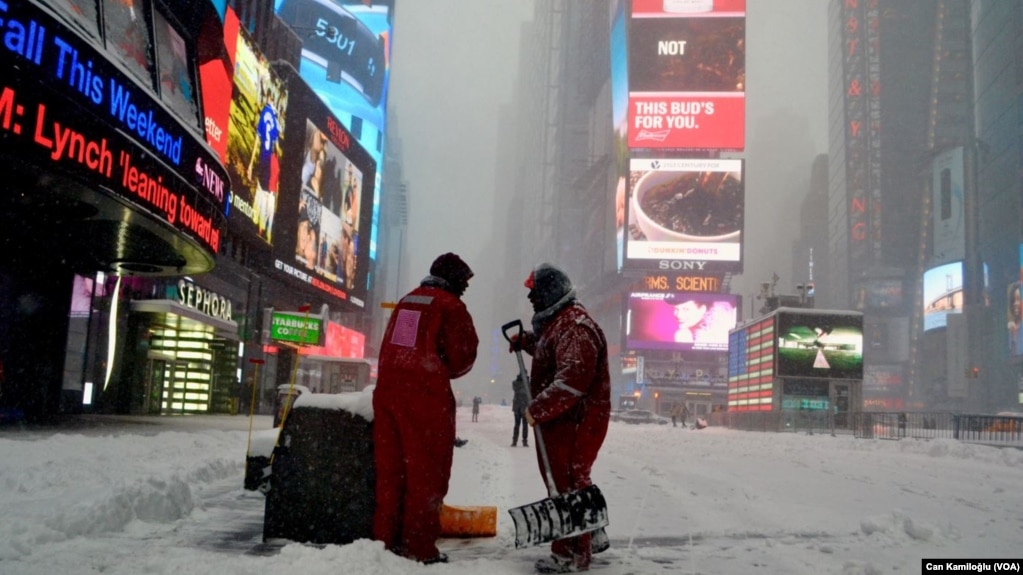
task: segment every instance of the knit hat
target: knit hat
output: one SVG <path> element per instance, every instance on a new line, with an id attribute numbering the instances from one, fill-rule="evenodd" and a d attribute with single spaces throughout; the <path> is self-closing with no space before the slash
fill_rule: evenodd
<path id="1" fill-rule="evenodd" d="M 468 285 L 468 281 L 475 275 L 467 264 L 456 254 L 448 252 L 437 257 L 432 264 L 430 268 L 430 275 L 446 280 L 451 286 L 453 292 L 460 296 L 464 292 Z"/>
<path id="2" fill-rule="evenodd" d="M 530 289 L 528 297 L 533 306 L 535 311 L 543 310 L 552 306 L 573 290 L 572 282 L 563 271 L 552 264 L 542 263 L 535 267 L 523 285 Z"/>

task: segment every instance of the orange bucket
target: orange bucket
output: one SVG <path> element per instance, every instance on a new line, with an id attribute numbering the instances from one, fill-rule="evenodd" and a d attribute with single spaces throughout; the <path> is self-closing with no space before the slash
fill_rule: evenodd
<path id="1" fill-rule="evenodd" d="M 440 514 L 440 536 L 453 538 L 490 537 L 496 536 L 497 510 L 496 506 L 452 506 L 443 503 Z"/>

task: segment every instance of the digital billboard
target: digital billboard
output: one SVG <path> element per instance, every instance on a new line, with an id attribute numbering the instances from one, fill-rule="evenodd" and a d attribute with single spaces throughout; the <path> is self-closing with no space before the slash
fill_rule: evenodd
<path id="1" fill-rule="evenodd" d="M 630 148 L 744 149 L 745 123 L 745 0 L 633 0 L 628 32 L 628 144 Z"/>
<path id="2" fill-rule="evenodd" d="M 231 195 L 228 217 L 229 225 L 238 233 L 257 237 L 272 245 L 279 190 L 288 101 L 287 86 L 273 70 L 270 63 L 243 27 L 232 32 L 236 34 L 232 98 L 230 108 L 225 164 L 231 179 Z"/>
<path id="3" fill-rule="evenodd" d="M 627 54 L 626 35 L 626 0 L 611 0 L 610 5 L 611 24 L 610 37 L 610 75 L 613 135 L 614 140 L 616 185 L 614 190 L 615 224 L 616 235 L 615 240 L 617 269 L 621 270 L 623 264 L 626 223 L 626 182 L 629 170 L 628 129 L 626 114 L 628 103 Z"/>
<path id="4" fill-rule="evenodd" d="M 291 88 L 288 109 L 289 123 L 285 133 L 274 246 L 275 266 L 292 278 L 335 297 L 349 302 L 358 308 L 364 308 L 368 289 L 369 249 L 367 238 L 372 229 L 372 203 L 377 167 L 376 162 L 317 96 L 304 84 L 290 65 L 283 64 L 274 68 Z"/>
<path id="5" fill-rule="evenodd" d="M 322 346 L 316 345 L 309 345 L 299 348 L 299 355 L 353 358 L 363 358 L 365 354 L 365 335 L 355 330 L 334 322 L 324 322 L 326 331 Z"/>
<path id="6" fill-rule="evenodd" d="M 961 313 L 963 304 L 963 261 L 955 261 L 925 270 L 923 277 L 923 323 L 924 331 L 946 327 L 948 314 Z"/>
<path id="7" fill-rule="evenodd" d="M 905 383 L 904 370 L 902 366 L 897 364 L 874 364 L 864 367 L 863 390 L 864 397 L 894 397 L 902 394 L 902 387 Z"/>
<path id="8" fill-rule="evenodd" d="M 764 411 L 772 409 L 774 372 L 774 317 L 770 317 L 753 321 L 735 329 L 729 333 L 728 362 L 728 411 Z"/>
<path id="9" fill-rule="evenodd" d="M 777 312 L 777 377 L 845 379 L 863 379 L 863 317 L 861 313 L 811 312 L 797 312 L 789 310 Z"/>
<path id="10" fill-rule="evenodd" d="M 737 319 L 737 296 L 730 294 L 700 293 L 658 293 L 636 292 L 629 295 L 625 327 L 627 348 L 635 350 L 644 349 L 682 351 L 723 351 L 728 349 L 728 332 L 735 327 Z"/>
<path id="11" fill-rule="evenodd" d="M 905 301 L 903 280 L 895 278 L 891 279 L 873 279 L 855 283 L 853 308 L 857 310 L 897 309 L 901 309 Z"/>
<path id="12" fill-rule="evenodd" d="M 626 236 L 624 267 L 633 269 L 675 271 L 689 270 L 711 272 L 725 271 L 738 272 L 742 271 L 742 233 L 744 222 L 744 198 L 743 159 L 649 159 L 633 158 L 630 163 L 627 209 L 629 232 Z"/>
<path id="13" fill-rule="evenodd" d="M 964 259 L 965 251 L 964 184 L 964 152 L 961 146 L 938 155 L 933 161 L 932 203 L 933 225 L 933 255 L 936 262 L 945 262 Z"/>
<path id="14" fill-rule="evenodd" d="M 137 84 L 141 80 L 147 84 L 151 73 L 165 72 L 170 79 L 172 71 L 123 67 L 126 49 L 134 42 L 150 42 L 150 32 L 145 22 L 123 22 L 132 37 L 110 42 L 110 50 L 102 51 L 32 2 L 0 2 L 0 19 L 5 29 L 5 40 L 0 50 L 0 154 L 37 167 L 42 173 L 69 174 L 80 183 L 136 207 L 191 239 L 210 254 L 219 251 L 227 176 L 217 159 L 195 135 L 198 117 L 168 112 L 165 105 Z M 122 8 L 111 8 L 110 19 L 124 15 Z M 165 96 L 174 91 L 169 86 L 160 87 Z M 192 78 L 186 74 L 180 80 L 187 84 Z"/>
<path id="15" fill-rule="evenodd" d="M 390 69 L 390 53 L 394 6 L 393 0 L 367 2 L 363 0 L 275 0 L 274 8 L 277 16 L 294 30 L 302 44 L 299 74 L 355 139 L 373 158 L 377 166 L 383 165 L 386 125 L 386 106 Z M 379 169 L 370 183 L 375 194 L 368 203 L 372 210 L 373 223 L 363 241 L 367 246 L 370 259 L 376 257 L 376 233 L 381 185 Z"/>
<path id="16" fill-rule="evenodd" d="M 1008 333 L 1008 343 L 1010 356 L 1023 356 L 1023 334 L 1020 333 L 1020 329 L 1023 324 L 1023 286 L 1023 250 L 1023 244 L 1019 248 L 1020 272 L 1020 278 L 1008 284 L 1006 290 L 1006 314 Z"/>

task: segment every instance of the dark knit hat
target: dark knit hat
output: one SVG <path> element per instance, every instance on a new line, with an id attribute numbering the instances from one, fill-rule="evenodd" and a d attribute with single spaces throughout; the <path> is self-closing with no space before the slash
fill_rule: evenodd
<path id="1" fill-rule="evenodd" d="M 573 290 L 573 285 L 565 272 L 552 264 L 542 263 L 535 267 L 533 271 L 527 279 L 524 285 L 530 289 L 529 298 L 533 304 L 536 311 L 548 308 L 556 303 Z"/>
<path id="2" fill-rule="evenodd" d="M 451 252 L 440 255 L 435 259 L 430 268 L 430 274 L 446 281 L 454 288 L 459 295 L 463 293 L 468 284 L 468 280 L 472 278 L 474 274 L 467 264 L 457 255 Z"/>

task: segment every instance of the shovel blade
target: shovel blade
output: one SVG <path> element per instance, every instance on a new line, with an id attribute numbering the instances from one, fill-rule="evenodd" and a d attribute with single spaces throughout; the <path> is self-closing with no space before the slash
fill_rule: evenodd
<path id="1" fill-rule="evenodd" d="M 515 547 L 520 548 L 538 545 L 569 537 L 574 537 L 607 526 L 609 522 L 606 501 L 596 484 L 579 490 L 558 495 L 516 508 L 509 509 L 515 528 Z"/>

